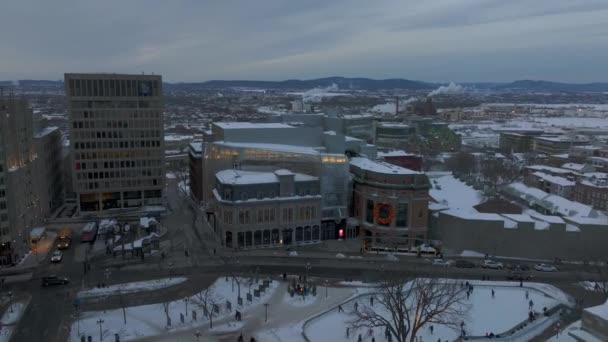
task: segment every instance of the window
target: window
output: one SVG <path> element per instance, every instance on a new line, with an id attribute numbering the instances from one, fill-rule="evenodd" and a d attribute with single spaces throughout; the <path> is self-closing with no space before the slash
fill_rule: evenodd
<path id="1" fill-rule="evenodd" d="M 254 234 L 254 246 L 258 246 L 261 245 L 262 235 L 262 231 L 255 231 Z"/>
<path id="2" fill-rule="evenodd" d="M 303 239 L 303 228 L 301 227 L 297 227 L 296 230 L 296 238 L 295 236 L 296 242 L 301 242 Z"/>
<path id="3" fill-rule="evenodd" d="M 368 198 L 367 202 L 366 211 L 366 222 L 371 223 L 375 222 L 374 221 L 374 213 L 373 215 L 374 208 L 374 204 L 373 200 L 369 200 Z"/>
<path id="4" fill-rule="evenodd" d="M 408 204 L 406 203 L 400 203 L 397 205 L 396 224 L 399 227 L 407 227 L 408 225 L 408 218 L 407 220 L 408 212 Z"/>

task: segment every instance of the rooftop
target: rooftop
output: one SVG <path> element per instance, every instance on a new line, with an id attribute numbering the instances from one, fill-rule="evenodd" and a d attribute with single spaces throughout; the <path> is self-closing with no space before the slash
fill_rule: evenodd
<path id="1" fill-rule="evenodd" d="M 55 131 L 55 130 L 59 130 L 59 128 L 54 126 L 50 126 L 43 129 L 36 133 L 35 137 L 37 137 L 37 138 L 45 136 Z"/>
<path id="2" fill-rule="evenodd" d="M 321 153 L 321 150 L 324 150 L 324 147 L 317 147 L 317 148 L 295 145 L 276 144 L 264 143 L 240 143 L 230 142 L 218 141 L 213 144 L 224 146 L 242 148 L 247 148 L 268 150 L 277 151 L 298 153 L 311 154 L 317 154 Z"/>
<path id="3" fill-rule="evenodd" d="M 282 169 L 274 172 L 267 172 L 247 171 L 228 169 L 227 170 L 223 170 L 216 173 L 216 177 L 218 181 L 224 184 L 238 185 L 255 184 L 259 184 L 278 183 L 279 181 L 278 175 L 294 174 L 294 181 L 315 181 L 319 178 L 299 173 L 292 173 L 291 171 Z"/>
<path id="4" fill-rule="evenodd" d="M 355 157 L 350 160 L 350 165 L 357 167 L 364 170 L 378 173 L 391 174 L 407 175 L 420 174 L 420 172 L 415 171 L 395 165 L 381 161 L 371 160 L 367 158 Z"/>
<path id="5" fill-rule="evenodd" d="M 379 152 L 377 153 L 378 157 L 382 158 L 385 157 L 390 157 L 409 156 L 415 156 L 415 154 L 404 152 L 406 151 L 400 150 L 393 150 L 395 151 L 383 152 Z"/>
<path id="6" fill-rule="evenodd" d="M 288 128 L 294 128 L 294 127 L 286 124 L 280 123 L 263 123 L 241 122 L 219 122 L 213 124 L 223 129 L 265 129 Z"/>

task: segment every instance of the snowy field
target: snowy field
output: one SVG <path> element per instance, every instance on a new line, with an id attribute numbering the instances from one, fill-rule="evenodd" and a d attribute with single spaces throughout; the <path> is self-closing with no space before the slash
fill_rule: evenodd
<path id="1" fill-rule="evenodd" d="M 6 342 L 10 341 L 13 331 L 16 326 L 21 318 L 27 306 L 27 302 L 23 302 L 13 302 L 11 311 L 10 305 L 3 314 L 1 320 L 0 338 L 0 342 Z"/>
<path id="2" fill-rule="evenodd" d="M 198 327 L 207 328 L 210 322 L 204 317 L 204 309 L 200 303 L 204 300 L 201 296 L 195 295 L 188 298 L 188 304 L 182 299 L 167 303 L 172 326 L 167 325 L 164 303 L 152 304 L 126 308 L 126 323 L 125 325 L 122 309 L 92 312 L 84 312 L 81 316 L 79 322 L 72 322 L 70 341 L 80 342 L 79 332 L 99 337 L 99 325 L 95 324 L 100 318 L 105 322 L 102 328 L 104 338 L 114 338 L 114 334 L 118 333 L 123 341 L 164 334 L 168 332 Z M 213 332 L 238 330 L 242 325 L 233 323 L 229 325 L 221 320 L 233 316 L 236 308 L 243 313 L 259 305 L 272 296 L 278 286 L 278 282 L 274 281 L 265 292 L 259 298 L 254 297 L 251 303 L 247 302 L 246 297 L 248 290 L 245 279 L 241 279 L 241 294 L 244 306 L 239 309 L 237 305 L 237 284 L 233 285 L 233 281 L 220 278 L 214 282 L 209 289 L 208 299 L 219 305 L 220 314 L 215 314 L 213 320 L 218 323 Z M 228 299 L 232 305 L 232 310 L 228 311 L 225 306 Z M 192 313 L 194 309 L 197 313 L 197 321 L 193 320 Z M 184 314 L 184 323 L 180 323 L 180 314 Z M 186 304 L 188 308 L 186 313 Z"/>
<path id="3" fill-rule="evenodd" d="M 108 296 L 110 295 L 125 294 L 136 292 L 141 292 L 152 291 L 176 285 L 184 282 L 188 279 L 184 277 L 175 277 L 169 278 L 127 283 L 111 285 L 103 288 L 97 288 L 81 291 L 77 294 L 78 298 L 88 298 Z"/>
<path id="4" fill-rule="evenodd" d="M 500 333 L 507 331 L 528 318 L 528 303 L 531 299 L 534 303 L 534 310 L 541 311 L 543 307 L 551 308 L 560 302 L 554 299 L 537 290 L 529 289 L 529 300 L 525 296 L 526 289 L 517 287 L 491 286 L 482 286 L 476 285 L 468 303 L 472 306 L 467 317 L 463 317 L 467 334 L 477 336 L 491 332 Z M 339 313 L 335 310 L 318 318 L 305 328 L 305 332 L 311 341 L 351 341 L 361 334 L 364 341 L 371 341 L 371 337 L 364 331 L 350 331 L 350 338 L 346 338 L 346 329 L 348 322 L 353 317 L 348 313 L 353 311 L 354 302 L 358 302 L 360 310 L 363 305 L 369 305 L 369 296 L 364 296 L 343 306 L 347 313 Z M 444 326 L 435 325 L 432 334 L 429 328 L 423 328 L 418 335 L 424 340 L 432 341 L 440 339 L 453 341 L 459 336 L 459 332 Z M 384 339 L 383 330 L 376 329 L 373 336 L 379 341 Z M 491 296 L 491 289 L 495 289 L 495 298 Z"/>

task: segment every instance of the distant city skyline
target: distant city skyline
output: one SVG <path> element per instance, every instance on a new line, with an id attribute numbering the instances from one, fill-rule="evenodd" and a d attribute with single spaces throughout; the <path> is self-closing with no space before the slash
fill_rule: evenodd
<path id="1" fill-rule="evenodd" d="M 608 70 L 603 65 L 608 56 L 608 2 L 595 0 L 583 1 L 554 0 L 550 1 L 450 0 L 419 1 L 395 0 L 372 2 L 361 0 L 328 2 L 317 0 L 299 2 L 272 0 L 260 2 L 237 1 L 205 2 L 189 0 L 171 2 L 135 0 L 129 1 L 78 2 L 60 6 L 56 3 L 32 0 L 4 4 L 0 13 L 0 30 L 5 33 L 1 47 L 0 80 L 23 79 L 41 79 L 60 80 L 64 72 L 114 72 L 162 74 L 165 81 L 260 80 L 311 79 L 337 75 L 346 77 L 401 78 L 431 82 L 504 82 L 527 79 L 582 83 L 608 81 Z"/>

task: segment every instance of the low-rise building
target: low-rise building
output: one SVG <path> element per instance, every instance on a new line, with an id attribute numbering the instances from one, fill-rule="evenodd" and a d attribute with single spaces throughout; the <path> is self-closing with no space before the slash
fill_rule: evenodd
<path id="1" fill-rule="evenodd" d="M 563 135 L 559 135 L 557 136 L 540 136 L 534 137 L 532 146 L 532 150 L 537 153 L 540 154 L 550 155 L 566 153 L 572 146 L 588 144 L 588 140 L 581 137 L 571 137 Z"/>
<path id="2" fill-rule="evenodd" d="M 323 238 L 321 230 L 321 199 L 319 178 L 282 169 L 271 172 L 260 172 L 230 169 L 220 171 L 215 174 L 216 184 L 213 190 L 214 202 L 213 204 L 217 219 L 215 228 L 221 237 L 225 247 L 237 249 L 285 246 L 318 242 Z"/>
<path id="3" fill-rule="evenodd" d="M 410 126 L 403 123 L 389 122 L 379 122 L 374 124 L 374 144 L 381 148 L 394 149 L 403 148 L 408 138 L 414 133 L 414 129 Z"/>
<path id="4" fill-rule="evenodd" d="M 409 153 L 401 150 L 395 150 L 397 151 L 381 152 L 377 153 L 378 158 L 387 162 L 391 164 L 403 167 L 407 169 L 418 171 L 422 171 L 422 164 L 423 160 L 421 155 Z"/>
<path id="5" fill-rule="evenodd" d="M 591 165 L 595 167 L 597 171 L 604 172 L 608 172 L 608 157 L 601 157 L 597 156 L 599 157 L 589 157 L 587 160 Z"/>
<path id="6" fill-rule="evenodd" d="M 387 249 L 392 250 L 411 250 L 415 246 L 422 244 L 427 240 L 429 191 L 430 185 L 428 178 L 425 174 L 381 161 L 375 161 L 365 158 L 352 158 L 350 162 L 350 171 L 352 175 L 353 189 L 351 216 L 347 230 L 353 232 L 358 229 L 360 235 L 363 240 L 363 247 L 367 250 Z"/>
<path id="7" fill-rule="evenodd" d="M 500 135 L 499 140 L 499 148 L 502 152 L 511 153 L 526 153 L 532 151 L 532 142 L 533 138 L 540 135 L 544 133 L 544 130 L 534 129 L 502 129 L 498 131 Z"/>
<path id="8" fill-rule="evenodd" d="M 601 210 L 608 211 L 608 179 L 589 179 L 576 182 L 573 193 L 575 201 L 589 205 L 596 209 Z"/>

